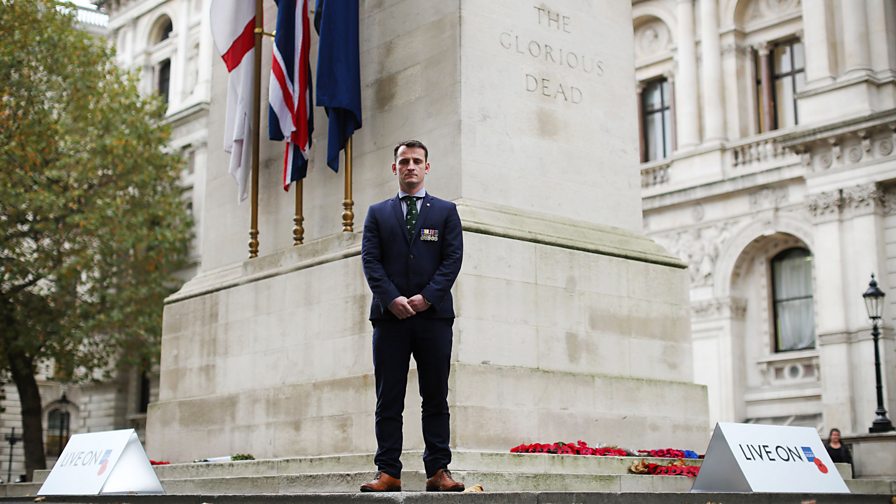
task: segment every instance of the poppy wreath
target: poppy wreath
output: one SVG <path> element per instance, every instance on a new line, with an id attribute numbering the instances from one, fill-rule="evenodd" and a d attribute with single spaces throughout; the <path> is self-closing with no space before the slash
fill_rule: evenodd
<path id="1" fill-rule="evenodd" d="M 700 466 L 686 465 L 680 460 L 667 464 L 662 464 L 650 463 L 643 459 L 633 464 L 629 469 L 630 472 L 637 474 L 645 474 L 661 476 L 684 476 L 695 479 L 699 472 Z"/>
<path id="2" fill-rule="evenodd" d="M 550 444 L 538 443 L 526 444 L 522 444 L 510 449 L 510 453 L 541 453 L 554 454 L 577 455 L 604 456 L 630 456 L 634 454 L 626 450 L 615 447 L 591 447 L 585 442 L 580 440 L 575 443 L 557 442 Z"/>
<path id="3" fill-rule="evenodd" d="M 647 456 L 657 458 L 690 459 L 697 459 L 701 457 L 696 452 L 689 450 L 683 450 L 668 448 L 663 449 L 649 450 L 638 450 L 638 454 L 642 456 Z"/>

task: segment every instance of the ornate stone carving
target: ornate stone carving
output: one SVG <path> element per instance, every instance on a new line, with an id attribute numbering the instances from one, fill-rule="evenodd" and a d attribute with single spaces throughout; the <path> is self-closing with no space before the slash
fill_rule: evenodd
<path id="1" fill-rule="evenodd" d="M 766 9 L 768 12 L 779 13 L 785 13 L 799 9 L 800 5 L 799 0 L 765 0 Z"/>
<path id="2" fill-rule="evenodd" d="M 834 157 L 832 152 L 825 152 L 818 157 L 819 161 L 819 167 L 822 169 L 829 169 L 833 165 L 833 161 Z"/>
<path id="3" fill-rule="evenodd" d="M 689 265 L 688 269 L 691 285 L 696 286 L 711 285 L 713 278 L 713 274 L 716 262 L 736 223 L 735 221 L 729 221 L 699 228 L 686 229 L 653 237 L 662 245 Z"/>
<path id="4" fill-rule="evenodd" d="M 883 160 L 891 160 L 896 153 L 896 123 L 879 121 L 875 123 L 856 125 L 852 131 L 832 131 L 827 134 L 816 134 L 804 141 L 784 142 L 786 147 L 803 156 L 803 163 L 814 172 L 829 170 L 844 170 L 851 169 L 857 164 L 874 163 Z"/>
<path id="5" fill-rule="evenodd" d="M 745 10 L 744 19 L 751 24 L 769 19 L 773 19 L 793 15 L 798 15 L 801 11 L 801 5 L 800 0 L 754 0 L 747 5 Z"/>
<path id="6" fill-rule="evenodd" d="M 669 180 L 669 169 L 672 163 L 666 162 L 659 165 L 641 169 L 641 187 L 646 188 L 666 184 Z"/>
<path id="7" fill-rule="evenodd" d="M 842 190 L 843 209 L 861 213 L 884 208 L 885 193 L 879 189 L 877 184 L 868 184 L 850 187 Z"/>
<path id="8" fill-rule="evenodd" d="M 778 208 L 788 201 L 788 194 L 786 189 L 782 188 L 765 188 L 755 191 L 749 195 L 749 199 L 750 207 L 752 211 L 770 208 Z"/>
<path id="9" fill-rule="evenodd" d="M 671 32 L 664 22 L 658 19 L 654 19 L 640 25 L 635 32 L 635 53 L 636 58 L 648 57 L 668 52 L 671 45 Z"/>
<path id="10" fill-rule="evenodd" d="M 839 214 L 842 204 L 842 199 L 839 191 L 830 191 L 809 196 L 807 205 L 811 215 L 816 218 L 821 218 L 826 216 Z"/>
<path id="11" fill-rule="evenodd" d="M 883 202 L 883 211 L 885 215 L 892 215 L 896 214 L 896 193 L 891 190 L 884 193 Z"/>
<path id="12" fill-rule="evenodd" d="M 705 210 L 704 206 L 700 203 L 696 203 L 692 209 L 692 217 L 695 222 L 699 222 L 703 220 L 705 216 Z"/>
<path id="13" fill-rule="evenodd" d="M 742 319 L 746 316 L 747 305 L 746 300 L 739 298 L 725 298 L 721 299 L 713 299 L 691 303 L 691 311 L 693 316 L 697 318 L 713 318 L 728 317 L 736 319 Z"/>
<path id="14" fill-rule="evenodd" d="M 859 185 L 809 196 L 807 206 L 812 216 L 816 218 L 822 218 L 840 214 L 841 212 L 862 213 L 880 210 L 888 212 L 893 203 L 894 198 L 884 192 L 874 183 Z"/>
<path id="15" fill-rule="evenodd" d="M 820 371 L 817 352 L 802 351 L 787 356 L 790 353 L 772 354 L 756 363 L 764 385 L 774 387 L 792 385 L 798 383 L 817 383 L 820 378 Z"/>
<path id="16" fill-rule="evenodd" d="M 780 162 L 796 153 L 791 149 L 783 147 L 776 139 L 771 139 L 767 138 L 732 147 L 735 167 L 750 165 L 755 163 L 768 162 Z"/>

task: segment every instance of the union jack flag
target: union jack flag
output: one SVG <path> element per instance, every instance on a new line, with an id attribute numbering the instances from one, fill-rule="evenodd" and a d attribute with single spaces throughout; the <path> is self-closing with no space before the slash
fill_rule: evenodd
<path id="1" fill-rule="evenodd" d="M 271 140 L 286 141 L 283 172 L 283 187 L 288 191 L 290 183 L 306 176 L 313 129 L 313 117 L 310 64 L 310 31 L 307 0 L 279 0 L 273 51 L 271 76 L 269 88 L 270 105 L 269 116 L 269 136 Z"/>

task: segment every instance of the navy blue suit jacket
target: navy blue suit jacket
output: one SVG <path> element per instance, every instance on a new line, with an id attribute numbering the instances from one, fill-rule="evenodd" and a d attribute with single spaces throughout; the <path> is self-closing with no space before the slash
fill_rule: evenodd
<path id="1" fill-rule="evenodd" d="M 419 202 L 420 214 L 412 240 L 408 239 L 404 217 L 398 196 L 370 206 L 364 223 L 362 246 L 362 262 L 365 275 L 373 295 L 369 320 L 398 320 L 387 307 L 398 296 L 411 297 L 419 293 L 431 303 L 430 307 L 414 317 L 439 318 L 451 318 L 455 316 L 450 290 L 460 271 L 463 253 L 462 232 L 461 222 L 454 203 L 436 198 L 428 194 Z"/>

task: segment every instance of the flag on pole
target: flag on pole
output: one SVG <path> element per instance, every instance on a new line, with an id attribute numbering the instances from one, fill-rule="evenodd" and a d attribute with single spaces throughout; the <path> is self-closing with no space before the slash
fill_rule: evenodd
<path id="1" fill-rule="evenodd" d="M 246 200 L 248 193 L 248 180 L 251 169 L 251 118 L 253 93 L 255 2 L 240 0 L 212 0 L 210 7 L 210 25 L 215 46 L 224 61 L 229 74 L 224 145 L 224 150 L 230 155 L 229 172 L 237 182 L 239 202 Z"/>
<path id="2" fill-rule="evenodd" d="M 269 90 L 270 109 L 269 114 L 269 139 L 287 142 L 284 155 L 283 182 L 284 189 L 288 190 L 290 183 L 305 177 L 307 173 L 308 158 L 312 141 L 313 119 L 310 62 L 310 27 L 308 17 L 308 0 L 277 0 L 278 9 Z"/>
<path id="3" fill-rule="evenodd" d="M 328 130 L 327 165 L 336 172 L 339 167 L 339 152 L 343 149 L 355 130 L 362 127 L 359 51 L 359 0 L 317 0 L 314 24 L 319 35 L 317 77 L 317 105 L 325 107 L 329 119 Z"/>

